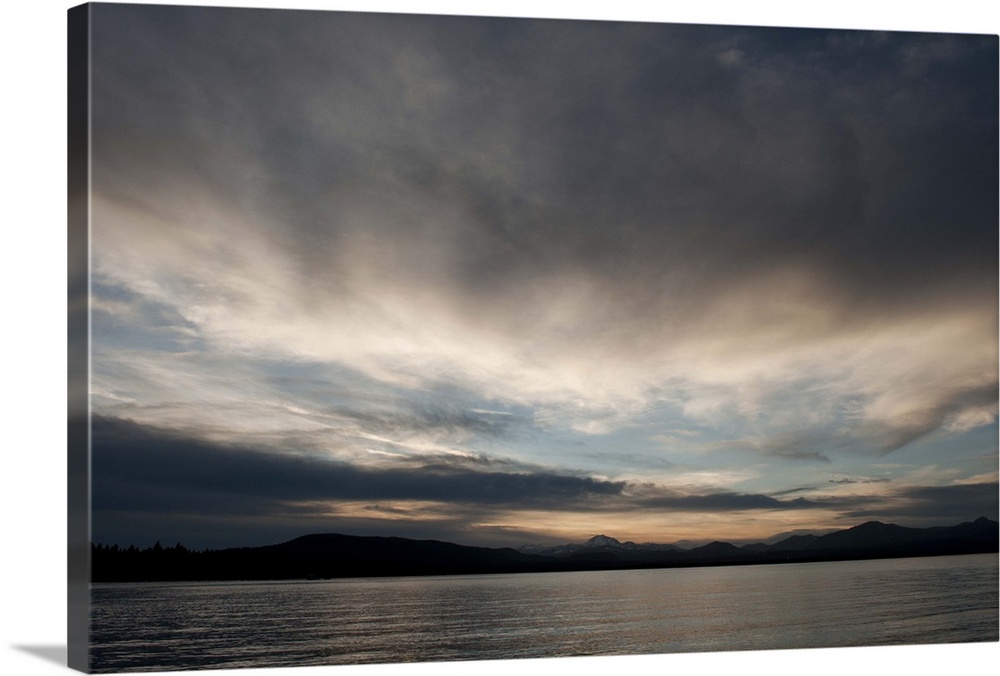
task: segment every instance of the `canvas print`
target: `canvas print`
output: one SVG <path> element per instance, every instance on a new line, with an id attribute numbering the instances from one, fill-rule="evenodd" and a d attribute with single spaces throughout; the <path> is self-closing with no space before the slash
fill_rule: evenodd
<path id="1" fill-rule="evenodd" d="M 96 3 L 69 10 L 70 278 L 70 665 L 91 672 L 361 664 L 998 641 L 998 37 L 989 35 L 110 4 Z"/>

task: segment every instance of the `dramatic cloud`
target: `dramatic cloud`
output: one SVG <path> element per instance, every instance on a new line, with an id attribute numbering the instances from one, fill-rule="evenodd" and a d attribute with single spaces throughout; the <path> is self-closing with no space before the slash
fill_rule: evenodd
<path id="1" fill-rule="evenodd" d="M 540 468 L 499 467 L 473 459 L 438 460 L 432 464 L 407 462 L 386 463 L 379 467 L 365 467 L 302 455 L 271 455 L 258 449 L 224 446 L 114 419 L 95 418 L 93 426 L 94 509 L 98 511 L 123 511 L 198 514 L 205 516 L 265 514 L 283 506 L 364 501 L 369 504 L 384 502 L 423 502 L 534 508 L 572 509 L 605 496 L 621 496 L 625 484 L 587 477 L 553 473 Z"/>
<path id="2" fill-rule="evenodd" d="M 998 513 L 997 497 L 999 484 L 991 482 L 937 486 L 915 486 L 906 488 L 890 498 L 885 500 L 883 504 L 845 512 L 848 518 L 875 518 L 889 520 L 906 520 L 906 523 L 935 525 L 948 518 L 956 522 L 967 518 L 969 513 L 976 513 L 995 520 Z"/>
<path id="3" fill-rule="evenodd" d="M 274 455 L 261 449 L 217 444 L 119 419 L 95 417 L 92 427 L 94 480 L 92 490 L 96 522 L 95 538 L 104 542 L 139 536 L 149 522 L 173 531 L 188 518 L 220 525 L 228 521 L 236 533 L 252 525 L 287 538 L 296 535 L 304 524 L 327 524 L 368 518 L 394 522 L 398 533 L 420 532 L 434 521 L 445 521 L 453 532 L 467 530 L 477 521 L 500 521 L 525 513 L 547 515 L 548 529 L 556 534 L 566 514 L 593 514 L 599 520 L 644 518 L 664 514 L 702 513 L 716 515 L 797 511 L 839 512 L 850 518 L 899 513 L 913 518 L 956 516 L 972 502 L 985 513 L 996 512 L 987 502 L 996 492 L 996 483 L 943 486 L 907 486 L 888 494 L 825 495 L 812 488 L 814 497 L 786 498 L 689 486 L 687 490 L 645 483 L 613 481 L 479 458 L 449 458 L 426 463 L 407 459 L 366 467 L 300 454 Z M 839 483 L 883 483 L 875 480 L 835 482 Z"/>
<path id="4" fill-rule="evenodd" d="M 93 405 L 96 412 L 175 432 L 205 444 L 259 449 L 258 462 L 296 457 L 308 495 L 308 469 L 336 467 L 343 484 L 395 485 L 394 499 L 466 500 L 460 490 L 525 502 L 644 480 L 663 488 L 694 472 L 745 473 L 715 487 L 698 509 L 808 508 L 815 497 L 779 499 L 790 486 L 826 484 L 828 475 L 869 476 L 868 463 L 902 455 L 902 463 L 948 463 L 962 479 L 986 472 L 978 458 L 995 445 L 997 404 L 997 49 L 994 37 L 559 21 L 109 6 L 95 9 L 93 52 Z M 489 477 L 468 464 L 452 492 L 444 488 L 451 475 L 428 469 L 447 458 L 543 471 Z M 410 484 L 387 463 L 422 463 L 430 484 Z M 697 503 L 663 496 L 663 505 L 682 510 Z"/>

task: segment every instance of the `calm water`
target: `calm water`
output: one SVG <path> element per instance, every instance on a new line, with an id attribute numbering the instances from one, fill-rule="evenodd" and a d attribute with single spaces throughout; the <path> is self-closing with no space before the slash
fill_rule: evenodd
<path id="1" fill-rule="evenodd" d="M 248 583 L 94 584 L 91 667 L 96 671 L 193 669 L 623 654 L 986 641 L 998 641 L 998 555 L 983 555 L 871 561 L 659 570 Z"/>

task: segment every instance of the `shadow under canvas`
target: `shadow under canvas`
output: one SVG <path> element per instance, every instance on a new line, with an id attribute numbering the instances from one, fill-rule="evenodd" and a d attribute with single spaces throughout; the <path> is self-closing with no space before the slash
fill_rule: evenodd
<path id="1" fill-rule="evenodd" d="M 12 647 L 23 652 L 30 654 L 42 659 L 65 667 L 67 663 L 67 645 L 13 645 Z"/>

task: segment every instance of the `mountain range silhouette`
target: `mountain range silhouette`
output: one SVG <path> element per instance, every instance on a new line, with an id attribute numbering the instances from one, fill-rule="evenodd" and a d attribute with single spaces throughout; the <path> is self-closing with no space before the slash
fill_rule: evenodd
<path id="1" fill-rule="evenodd" d="M 795 535 L 771 544 L 760 543 L 738 546 L 722 541 L 688 549 L 670 545 L 624 543 L 602 534 L 582 544 L 551 547 L 498 548 L 474 547 L 432 540 L 328 534 L 313 534 L 270 546 L 193 551 L 180 544 L 165 548 L 158 543 L 146 550 L 92 544 L 92 582 L 211 580 L 311 579 L 324 578 L 542 572 L 784 563 L 987 553 L 998 551 L 998 522 L 982 517 L 950 527 L 913 528 L 873 521 L 823 535 Z"/>

